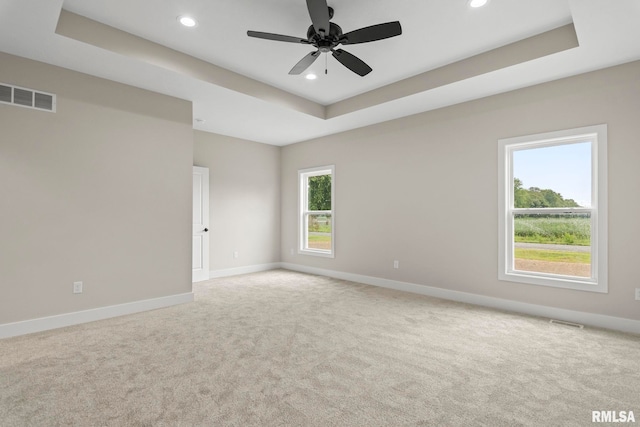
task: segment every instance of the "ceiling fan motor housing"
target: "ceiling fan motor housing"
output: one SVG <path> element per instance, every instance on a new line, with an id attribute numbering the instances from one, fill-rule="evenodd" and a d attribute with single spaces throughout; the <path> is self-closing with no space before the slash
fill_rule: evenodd
<path id="1" fill-rule="evenodd" d="M 343 33 L 341 27 L 334 23 L 330 23 L 329 34 L 325 34 L 324 37 L 316 32 L 314 26 L 312 25 L 308 28 L 307 35 L 307 39 L 312 45 L 316 47 L 322 52 L 329 52 L 335 47 L 340 44 Z"/>

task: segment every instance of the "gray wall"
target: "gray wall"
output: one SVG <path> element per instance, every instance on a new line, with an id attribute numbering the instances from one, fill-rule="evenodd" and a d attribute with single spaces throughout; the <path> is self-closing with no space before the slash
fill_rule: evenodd
<path id="1" fill-rule="evenodd" d="M 633 63 L 281 148 L 200 132 L 191 129 L 191 105 L 187 102 L 1 53 L 0 82 L 58 93 L 58 112 L 54 114 L 0 104 L 0 315 L 0 324 L 191 291 L 191 165 L 210 168 L 211 270 L 215 271 L 280 261 L 414 283 L 549 306 L 640 320 L 639 303 L 633 300 L 640 231 L 639 167 L 640 62 Z M 602 123 L 609 125 L 609 293 L 605 295 L 497 281 L 497 139 Z M 336 259 L 289 254 L 297 242 L 297 169 L 329 164 L 336 164 Z M 73 280 L 86 283 L 83 295 L 71 294 Z M 392 269 L 394 259 L 400 260 L 400 270 Z"/>
<path id="2" fill-rule="evenodd" d="M 194 145 L 194 165 L 210 168 L 210 270 L 213 271 L 279 262 L 280 258 L 280 148 L 274 146 L 203 132 L 196 131 Z M 238 252 L 238 258 L 233 258 L 234 251 Z"/>
<path id="3" fill-rule="evenodd" d="M 0 82 L 58 94 L 56 114 L 0 104 L 0 320 L 0 324 L 187 292 L 191 292 L 191 200 L 193 141 L 191 103 L 52 66 L 0 53 Z M 73 281 L 84 281 L 84 294 L 72 295 Z"/>
<path id="4" fill-rule="evenodd" d="M 640 237 L 639 144 L 640 124 L 640 61 L 625 65 L 516 91 L 282 148 L 282 262 L 426 285 L 511 300 L 640 320 L 640 303 L 634 300 L 634 288 L 640 286 L 636 269 Z M 608 123 L 609 158 L 609 294 L 599 294 L 498 281 L 497 139 L 572 128 Z M 297 169 L 335 163 L 336 196 L 335 207 L 336 248 L 335 260 L 289 253 L 296 246 L 297 226 Z M 393 270 L 393 260 L 400 260 L 400 269 Z"/>

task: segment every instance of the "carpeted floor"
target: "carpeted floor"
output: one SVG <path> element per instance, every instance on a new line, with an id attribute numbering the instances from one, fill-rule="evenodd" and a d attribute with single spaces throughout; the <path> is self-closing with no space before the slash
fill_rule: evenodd
<path id="1" fill-rule="evenodd" d="M 587 328 L 583 330 L 552 324 L 545 320 L 327 278 L 280 270 L 213 280 L 194 285 L 195 303 L 0 341 L 0 426 L 499 426 L 591 426 L 592 410 L 633 411 L 640 423 L 640 336 Z"/>

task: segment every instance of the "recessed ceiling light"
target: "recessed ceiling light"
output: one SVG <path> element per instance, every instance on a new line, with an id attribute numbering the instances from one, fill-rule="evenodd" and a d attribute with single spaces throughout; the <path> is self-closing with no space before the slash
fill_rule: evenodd
<path id="1" fill-rule="evenodd" d="M 478 8 L 483 6 L 487 4 L 488 2 L 488 0 L 470 0 L 469 2 L 469 6 L 473 8 Z"/>
<path id="2" fill-rule="evenodd" d="M 193 18 L 189 16 L 183 15 L 182 15 L 177 18 L 180 23 L 184 26 L 189 27 L 196 27 L 197 25 L 197 21 Z"/>
<path id="3" fill-rule="evenodd" d="M 318 77 L 316 76 L 318 75 L 311 73 L 308 74 L 304 77 L 309 80 L 314 80 Z"/>

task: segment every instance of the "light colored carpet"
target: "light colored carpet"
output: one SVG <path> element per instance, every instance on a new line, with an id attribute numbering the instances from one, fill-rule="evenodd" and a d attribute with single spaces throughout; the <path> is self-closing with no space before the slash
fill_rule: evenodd
<path id="1" fill-rule="evenodd" d="M 213 280 L 195 285 L 195 303 L 0 341 L 0 426 L 529 426 L 591 426 L 591 410 L 631 410 L 640 419 L 640 336 L 587 328 L 583 330 L 549 324 L 547 320 L 523 316 L 327 278 L 280 270 Z"/>

